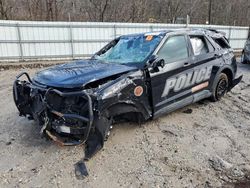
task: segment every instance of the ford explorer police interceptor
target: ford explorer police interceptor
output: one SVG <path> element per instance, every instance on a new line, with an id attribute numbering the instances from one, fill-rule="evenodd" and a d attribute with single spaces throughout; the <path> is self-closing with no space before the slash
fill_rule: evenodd
<path id="1" fill-rule="evenodd" d="M 200 100 L 208 98 L 216 102 L 241 81 L 242 76 L 236 78 L 237 65 L 235 56 L 224 34 L 214 30 L 192 29 L 178 29 L 138 34 L 126 35 L 116 38 L 95 54 L 92 58 L 59 65 L 37 72 L 32 79 L 26 72 L 19 74 L 15 80 L 13 90 L 14 100 L 21 116 L 25 116 L 36 121 L 41 127 L 41 134 L 47 136 L 61 145 L 72 145 L 85 143 L 85 159 L 88 159 L 103 147 L 104 142 L 107 138 L 114 123 L 122 121 L 131 121 L 142 122 L 146 120 L 153 119 Z"/>

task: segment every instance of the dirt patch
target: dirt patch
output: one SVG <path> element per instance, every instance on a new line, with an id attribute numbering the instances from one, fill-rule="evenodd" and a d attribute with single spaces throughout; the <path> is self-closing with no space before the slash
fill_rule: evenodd
<path id="1" fill-rule="evenodd" d="M 74 147 L 58 147 L 53 142 L 40 138 L 39 129 L 34 122 L 18 116 L 18 112 L 13 102 L 12 95 L 12 84 L 15 77 L 18 73 L 24 70 L 32 75 L 41 68 L 29 68 L 25 67 L 0 71 L 0 147 L 0 187 L 101 187 L 151 187 L 246 187 L 250 185 L 248 176 L 250 161 L 250 78 L 250 65 L 239 65 L 239 72 L 244 74 L 243 81 L 237 86 L 220 101 L 215 103 L 205 100 L 176 111 L 153 121 L 149 121 L 141 126 L 127 123 L 115 125 L 110 136 L 103 149 L 92 159 L 86 163 L 89 172 L 89 176 L 83 180 L 78 180 L 75 176 L 75 170 L 74 166 L 83 156 L 83 150 L 82 146 Z"/>

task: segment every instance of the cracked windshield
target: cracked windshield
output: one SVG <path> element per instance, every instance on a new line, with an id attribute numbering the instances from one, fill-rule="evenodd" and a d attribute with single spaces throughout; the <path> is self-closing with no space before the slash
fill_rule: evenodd
<path id="1" fill-rule="evenodd" d="M 127 36 L 121 37 L 117 43 L 109 48 L 107 51 L 102 54 L 98 55 L 94 55 L 96 59 L 111 63 L 117 63 L 121 64 L 130 63 L 140 63 L 144 61 L 155 49 L 161 40 L 163 36 L 159 35 L 142 35 L 138 36 Z"/>

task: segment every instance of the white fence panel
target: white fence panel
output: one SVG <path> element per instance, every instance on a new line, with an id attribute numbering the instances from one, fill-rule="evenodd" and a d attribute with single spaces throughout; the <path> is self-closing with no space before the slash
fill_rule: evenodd
<path id="1" fill-rule="evenodd" d="M 140 23 L 112 23 L 90 22 L 71 22 L 73 23 L 65 22 L 42 22 L 20 21 L 8 21 L 0 20 L 0 60 L 17 60 L 40 59 L 50 59 L 81 58 L 90 56 L 117 36 L 128 34 L 164 30 L 168 29 L 187 27 L 185 24 L 162 24 Z M 242 49 L 248 36 L 248 27 L 223 26 L 207 25 L 194 25 L 189 25 L 190 28 L 210 28 L 225 32 L 227 37 L 230 41 L 231 46 L 235 49 Z"/>

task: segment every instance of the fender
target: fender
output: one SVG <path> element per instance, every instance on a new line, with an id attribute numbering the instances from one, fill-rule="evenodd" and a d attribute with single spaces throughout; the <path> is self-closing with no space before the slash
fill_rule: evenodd
<path id="1" fill-rule="evenodd" d="M 215 85 L 218 84 L 214 81 L 217 80 L 219 77 L 220 73 L 224 72 L 225 73 L 228 75 L 229 85 L 230 87 L 232 84 L 233 80 L 235 76 L 234 72 L 231 66 L 229 65 L 225 65 L 221 67 L 219 67 L 217 66 L 213 68 L 212 73 L 211 79 L 210 79 L 211 81 L 209 85 L 210 91 L 213 92 L 213 88 L 215 88 Z"/>
<path id="2" fill-rule="evenodd" d="M 112 117 L 132 112 L 140 113 L 145 120 L 150 118 L 152 115 L 152 110 L 148 98 L 148 89 L 145 83 L 145 79 L 143 71 L 139 70 L 137 71 L 128 73 L 110 82 L 103 87 L 98 89 L 96 92 L 97 99 L 96 110 L 100 115 L 104 115 L 106 117 Z M 134 90 L 138 86 L 143 88 L 142 94 L 138 96 L 135 95 Z"/>

